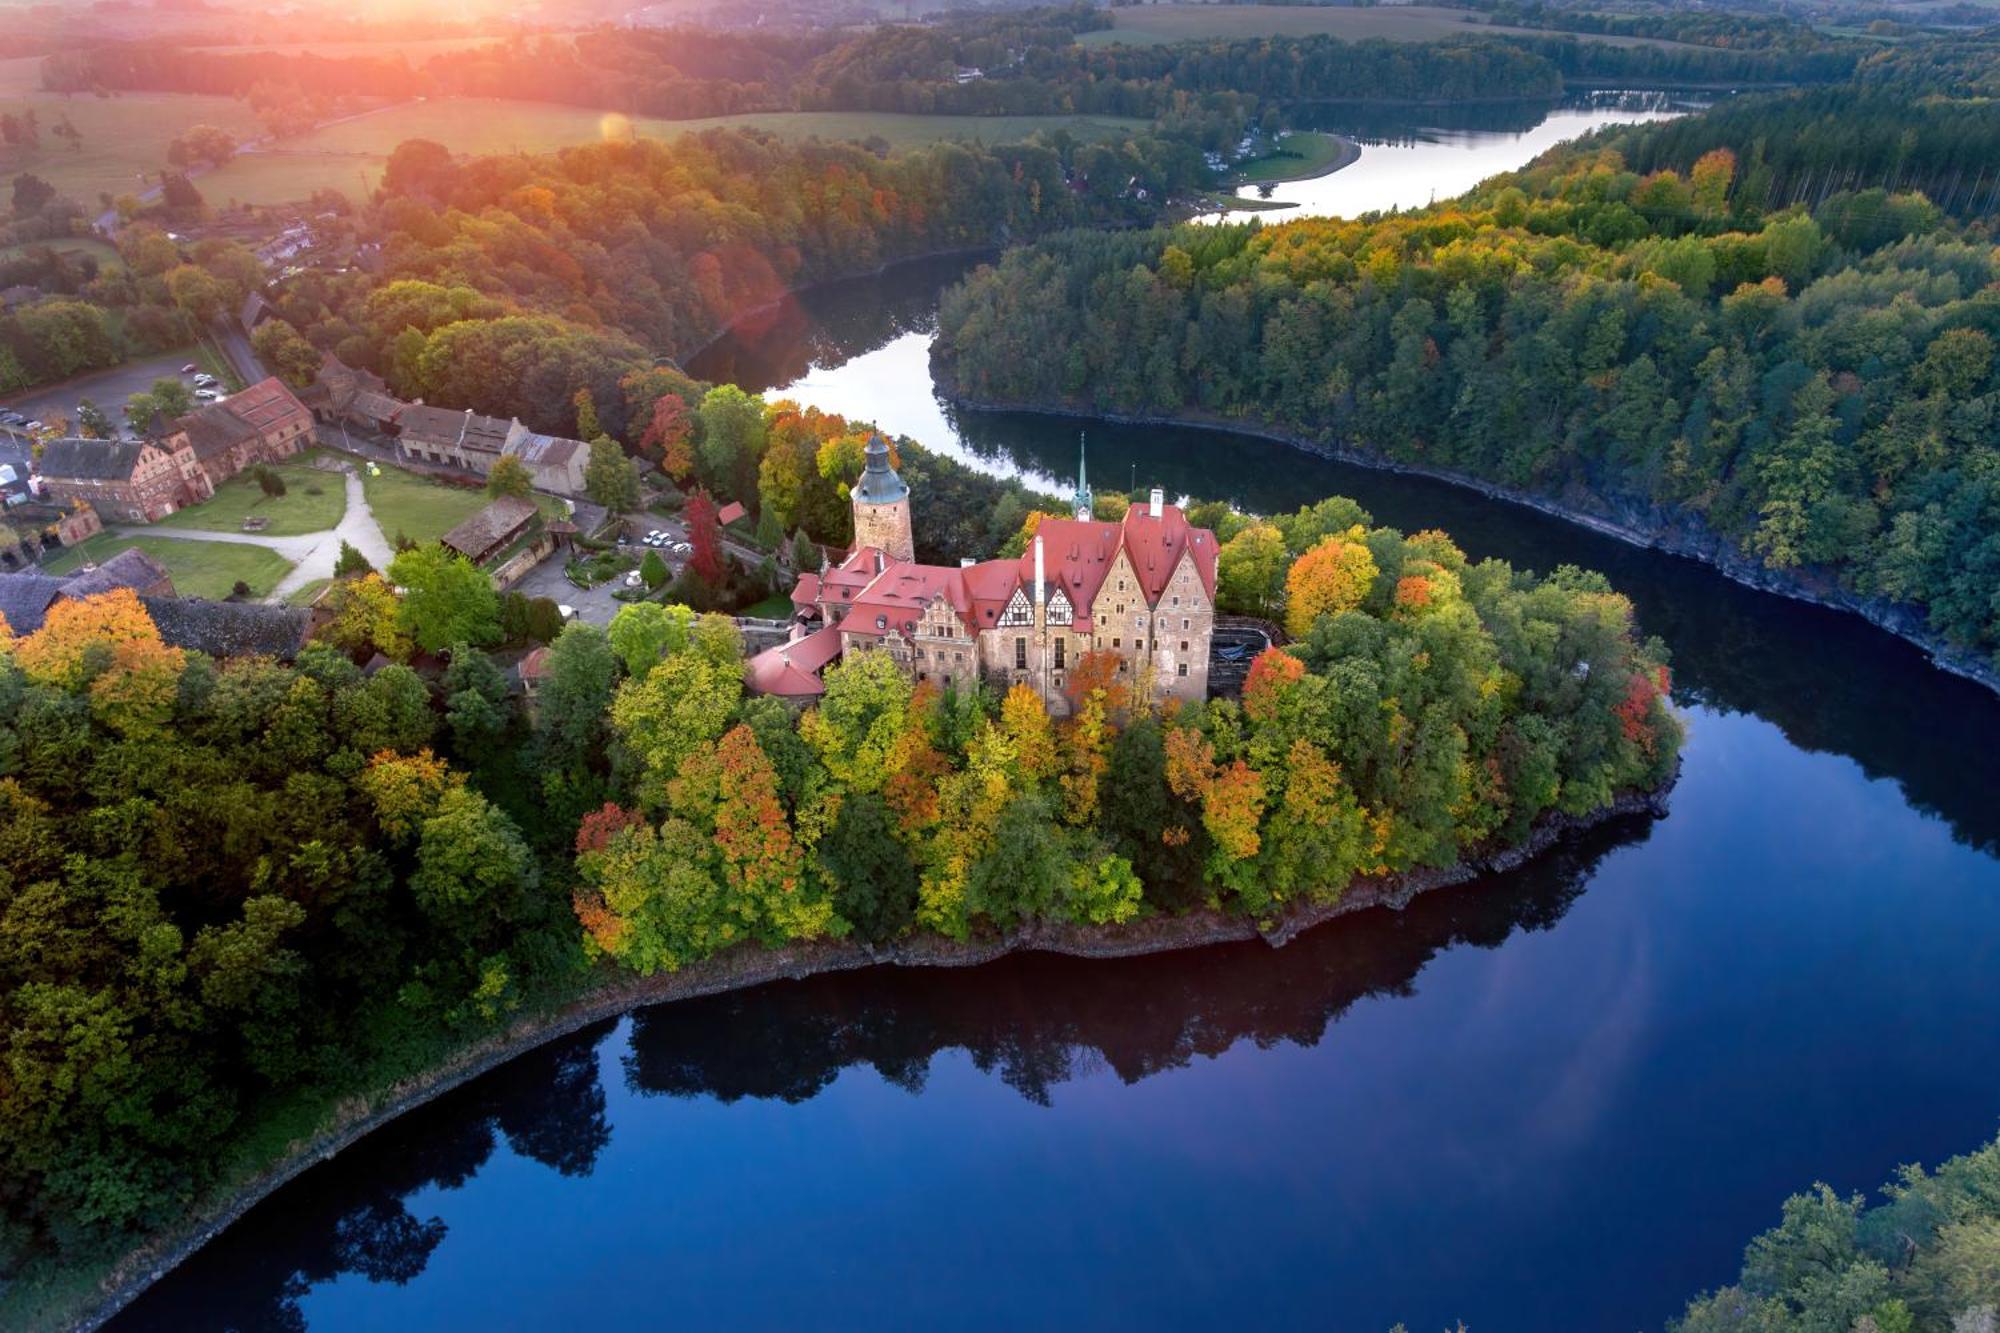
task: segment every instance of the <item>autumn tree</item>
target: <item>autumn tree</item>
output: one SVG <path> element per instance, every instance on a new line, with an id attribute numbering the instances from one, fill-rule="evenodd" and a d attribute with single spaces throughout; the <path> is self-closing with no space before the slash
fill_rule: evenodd
<path id="1" fill-rule="evenodd" d="M 722 537 L 715 504 L 705 491 L 697 490 L 688 497 L 683 517 L 692 551 L 688 561 L 688 570 L 700 579 L 711 589 L 720 588 L 727 576 L 722 547 Z"/>
<path id="2" fill-rule="evenodd" d="M 1305 552 L 1292 565 L 1286 579 L 1286 630 L 1293 638 L 1303 638 L 1321 616 L 1356 609 L 1368 593 L 1378 572 L 1371 551 L 1354 536 L 1328 537 Z"/>
<path id="3" fill-rule="evenodd" d="M 488 495 L 494 497 L 512 497 L 527 500 L 533 497 L 533 476 L 526 465 L 516 456 L 504 455 L 495 460 L 487 478 L 486 489 Z"/>

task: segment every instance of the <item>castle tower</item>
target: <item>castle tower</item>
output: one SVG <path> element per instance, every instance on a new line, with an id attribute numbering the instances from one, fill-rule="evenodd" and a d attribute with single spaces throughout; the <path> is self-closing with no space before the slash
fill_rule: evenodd
<path id="1" fill-rule="evenodd" d="M 905 561 L 915 560 L 908 488 L 890 464 L 888 444 L 880 434 L 873 434 L 867 443 L 864 472 L 851 491 L 855 546 L 875 546 L 894 559 Z"/>
<path id="2" fill-rule="evenodd" d="M 1087 482 L 1085 454 L 1085 436 L 1080 432 L 1079 439 L 1079 464 L 1076 490 L 1073 497 L 1073 513 L 1077 520 L 1088 521 L 1093 518 L 1094 498 Z"/>

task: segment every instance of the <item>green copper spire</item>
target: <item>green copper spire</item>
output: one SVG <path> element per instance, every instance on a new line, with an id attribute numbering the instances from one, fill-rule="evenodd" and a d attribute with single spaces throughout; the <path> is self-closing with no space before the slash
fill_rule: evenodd
<path id="1" fill-rule="evenodd" d="M 1094 505 L 1093 496 L 1087 481 L 1085 454 L 1085 435 L 1079 432 L 1079 462 L 1076 491 L 1073 500 L 1073 510 L 1078 519 L 1087 520 L 1092 517 Z"/>

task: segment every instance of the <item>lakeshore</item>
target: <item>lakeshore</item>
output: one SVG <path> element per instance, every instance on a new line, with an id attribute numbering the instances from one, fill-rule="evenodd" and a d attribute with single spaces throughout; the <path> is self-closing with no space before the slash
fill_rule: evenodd
<path id="1" fill-rule="evenodd" d="M 279 1159 L 191 1212 L 186 1226 L 126 1254 L 100 1277 L 89 1305 L 46 1326 L 79 1330 L 96 1329 L 257 1205 L 314 1166 L 330 1160 L 374 1131 L 509 1061 L 596 1023 L 644 1008 L 869 967 L 970 969 L 1017 953 L 1040 952 L 1090 959 L 1134 958 L 1260 940 L 1276 949 L 1329 922 L 1373 908 L 1400 912 L 1421 894 L 1520 869 L 1568 838 L 1617 821 L 1664 818 L 1679 769 L 1654 791 L 1620 793 L 1607 805 L 1580 815 L 1547 813 L 1517 845 L 1478 848 L 1452 866 L 1356 880 L 1331 904 L 1300 903 L 1267 924 L 1210 910 L 1102 927 L 1041 923 L 1002 935 L 960 942 L 929 935 L 881 947 L 841 942 L 738 949 L 672 972 L 643 977 L 624 974 L 608 978 L 575 998 L 479 1041 L 430 1071 L 377 1091 L 341 1098 L 321 1132 L 295 1144 Z"/>
<path id="2" fill-rule="evenodd" d="M 1621 510 L 1595 496 L 1601 512 L 1457 471 L 1394 460 L 1361 447 L 1318 439 L 1256 421 L 1191 412 L 1133 414 L 1079 406 L 975 400 L 961 394 L 952 378 L 948 362 L 932 350 L 932 371 L 938 395 L 959 409 L 1104 421 L 1133 426 L 1169 426 L 1253 437 L 1370 470 L 1431 479 L 1538 512 L 1633 546 L 1692 560 L 1745 587 L 1856 616 L 1921 650 L 1935 667 L 2000 694 L 2000 670 L 1930 631 L 1919 608 L 1850 592 L 1831 582 L 1774 570 L 1741 554 L 1723 539 L 1690 520 L 1673 523 L 1655 511 Z"/>

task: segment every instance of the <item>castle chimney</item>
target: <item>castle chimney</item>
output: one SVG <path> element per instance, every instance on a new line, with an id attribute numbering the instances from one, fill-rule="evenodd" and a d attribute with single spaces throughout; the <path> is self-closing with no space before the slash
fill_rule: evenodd
<path id="1" fill-rule="evenodd" d="M 1044 554 L 1042 537 L 1038 533 L 1034 539 L 1034 563 L 1036 618 L 1039 625 L 1044 619 L 1043 611 L 1045 598 L 1044 583 Z"/>
<path id="2" fill-rule="evenodd" d="M 1164 499 L 1162 487 L 1155 486 L 1150 489 L 1149 502 L 1149 513 L 1151 517 L 1158 518 L 1162 516 Z"/>

